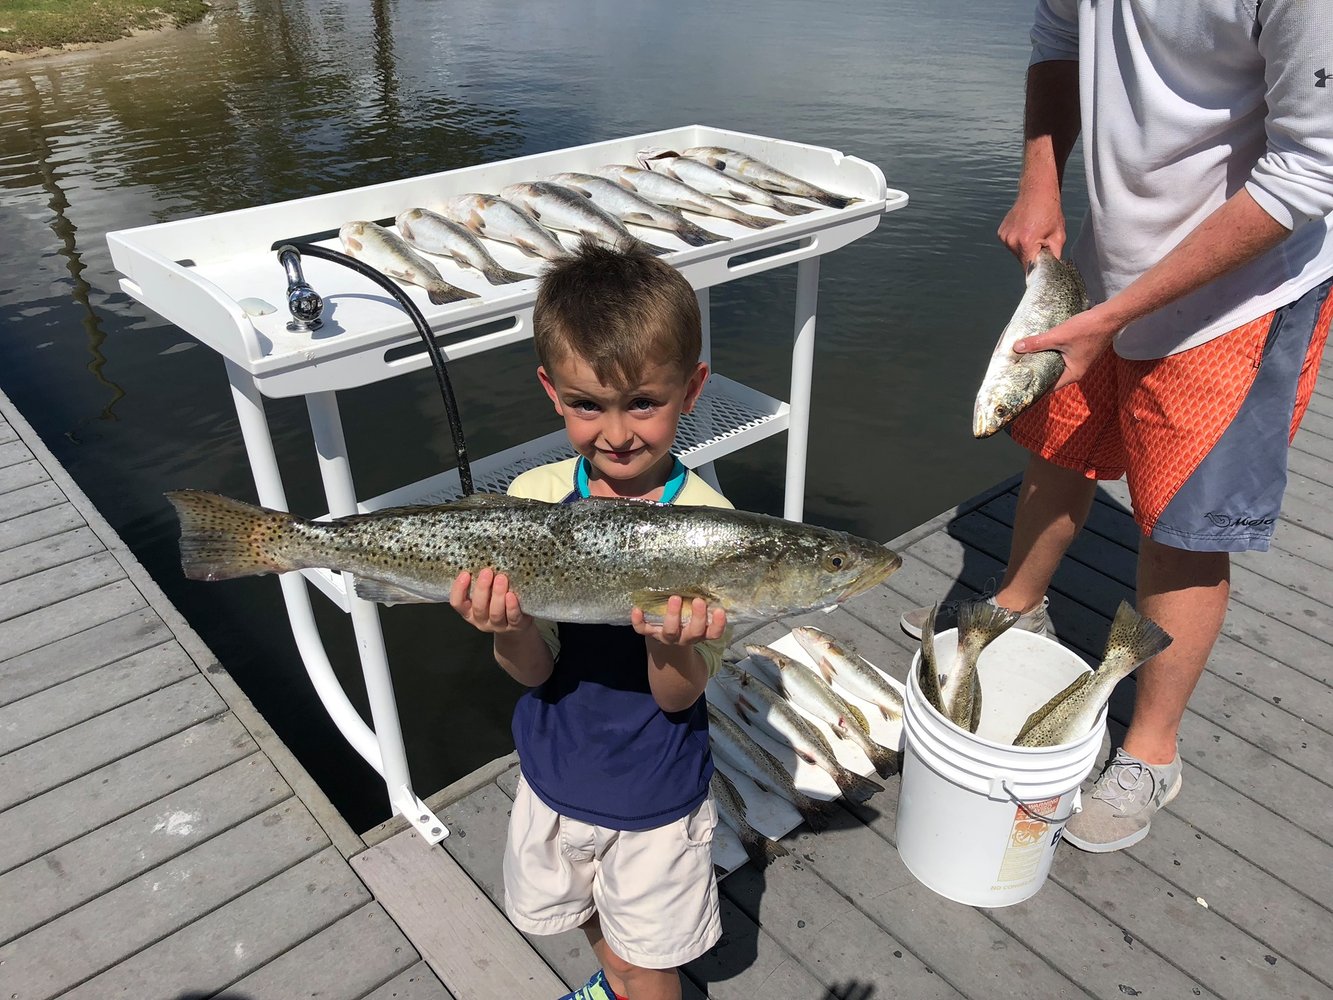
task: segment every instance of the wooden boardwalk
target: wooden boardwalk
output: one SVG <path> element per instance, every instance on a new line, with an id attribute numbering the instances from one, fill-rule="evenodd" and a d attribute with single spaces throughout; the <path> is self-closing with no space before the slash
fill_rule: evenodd
<path id="1" fill-rule="evenodd" d="M 500 917 L 500 850 L 518 772 L 504 759 L 430 798 L 452 835 L 432 849 L 394 820 L 360 837 L 349 829 L 2 396 L 0 403 L 0 1000 L 53 997 L 430 998 L 478 996 L 553 998 L 561 983 L 579 985 L 596 965 L 580 933 L 522 941 Z M 865 807 L 840 806 L 830 829 L 816 836 L 800 827 L 785 839 L 793 854 L 761 873 L 748 865 L 722 882 L 723 942 L 687 969 L 687 997 L 885 1000 L 890 997 L 1333 998 L 1333 383 L 1330 363 L 1291 455 L 1291 482 L 1274 552 L 1236 557 L 1228 621 L 1182 727 L 1185 786 L 1140 846 L 1099 857 L 1060 847 L 1048 883 L 1028 902 L 992 911 L 951 904 L 909 875 L 894 849 L 896 777 Z M 896 623 L 907 607 L 983 591 L 1003 572 L 1017 485 L 1011 481 L 894 540 L 905 566 L 884 585 L 833 612 L 766 625 L 742 638 L 772 640 L 806 619 L 854 643 L 870 658 L 902 678 L 914 647 Z M 1089 658 L 1098 656 L 1117 602 L 1132 595 L 1136 536 L 1122 482 L 1102 487 L 1086 529 L 1057 574 L 1050 603 L 1059 638 Z M 1130 679 L 1112 702 L 1113 737 L 1122 732 L 1132 698 Z M 492 995 L 482 985 L 498 968 L 511 978 Z"/>
<path id="2" fill-rule="evenodd" d="M 747 865 L 721 883 L 724 940 L 687 969 L 687 997 L 885 1000 L 892 998 L 1172 997 L 1333 998 L 1333 492 L 1333 363 L 1326 363 L 1317 395 L 1293 450 L 1286 508 L 1273 551 L 1234 559 L 1232 600 L 1224 631 L 1183 723 L 1181 750 L 1185 766 L 1182 794 L 1153 822 L 1151 836 L 1128 851 L 1095 857 L 1061 845 L 1048 882 L 1030 901 L 988 911 L 952 903 L 917 883 L 894 849 L 897 778 L 865 808 L 841 807 L 832 828 L 816 836 L 801 826 L 784 840 L 793 853 L 762 873 Z M 896 624 L 902 611 L 933 600 L 981 593 L 1002 574 L 1016 499 L 1016 479 L 890 542 L 905 555 L 904 567 L 883 586 L 836 611 L 764 626 L 748 638 L 769 641 L 807 621 L 854 642 L 867 657 L 903 678 L 915 646 Z M 1123 482 L 1101 488 L 1087 528 L 1064 561 L 1050 596 L 1053 621 L 1062 640 L 1095 662 L 1119 600 L 1133 596 L 1136 537 Z M 518 772 L 511 766 L 454 801 L 430 800 L 453 833 L 442 845 L 497 905 L 501 897 L 500 850 Z M 530 939 L 566 983 L 576 986 L 596 967 L 581 933 Z M 1112 702 L 1112 737 L 1121 735 L 1132 703 L 1132 677 Z M 366 838 L 391 844 L 415 836 L 392 821 Z"/>
<path id="3" fill-rule="evenodd" d="M 0 996 L 10 1000 L 68 997 L 199 998 L 220 995 L 237 1000 L 302 997 L 440 1000 L 451 996 L 355 874 L 345 857 L 364 847 L 117 538 L 0 394 Z"/>

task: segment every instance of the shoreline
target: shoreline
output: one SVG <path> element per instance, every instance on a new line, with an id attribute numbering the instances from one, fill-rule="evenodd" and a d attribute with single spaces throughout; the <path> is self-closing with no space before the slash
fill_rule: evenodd
<path id="1" fill-rule="evenodd" d="M 138 46 L 181 31 L 205 25 L 218 9 L 226 5 L 226 0 L 206 0 L 206 10 L 196 19 L 177 23 L 165 17 L 164 22 L 154 27 L 131 27 L 120 37 L 98 41 L 82 41 L 24 51 L 13 51 L 4 48 L 0 41 L 0 70 L 53 60 L 57 57 L 107 51 L 117 51 Z"/>

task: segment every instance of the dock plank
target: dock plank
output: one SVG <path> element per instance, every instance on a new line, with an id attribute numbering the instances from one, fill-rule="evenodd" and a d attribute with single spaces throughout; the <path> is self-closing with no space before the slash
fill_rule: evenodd
<path id="1" fill-rule="evenodd" d="M 0 705 L 5 705 L 67 682 L 106 665 L 135 655 L 172 640 L 172 633 L 157 615 L 146 609 L 141 608 L 100 623 L 88 622 L 86 627 L 38 647 L 0 661 Z"/>
<path id="2" fill-rule="evenodd" d="M 175 642 L 164 644 L 107 665 L 99 669 L 0 707 L 0 756 L 98 716 L 198 673 L 195 665 Z"/>
<path id="3" fill-rule="evenodd" d="M 85 526 L 85 522 L 72 505 L 64 503 L 41 508 L 10 518 L 0 520 L 0 554 L 19 546 Z"/>
<path id="4" fill-rule="evenodd" d="M 559 996 L 566 987 L 444 850 L 426 844 L 412 829 L 396 835 L 353 858 L 353 866 L 391 916 L 405 930 L 425 960 L 451 993 L 479 1000 L 505 1000 L 517 996 Z M 447 910 L 451 919 L 438 919 Z"/>
<path id="5" fill-rule="evenodd" d="M 115 581 L 124 580 L 124 573 L 119 564 L 109 553 L 101 552 L 4 583 L 0 583 L 0 623 L 55 604 L 79 597 Z"/>
<path id="6" fill-rule="evenodd" d="M 455 1000 L 425 963 L 419 962 L 364 997 L 364 1000 Z"/>
<path id="7" fill-rule="evenodd" d="M 0 442 L 0 469 L 6 468 L 31 459 L 31 453 L 23 443 L 16 439 Z"/>
<path id="8" fill-rule="evenodd" d="M 292 948 L 229 987 L 228 992 L 239 996 L 259 998 L 318 998 L 322 1000 L 358 1000 L 367 993 L 418 964 L 419 956 L 410 942 L 377 902 L 370 901 Z"/>
<path id="9" fill-rule="evenodd" d="M 65 994 L 66 1000 L 179 1000 L 184 996 L 210 996 L 258 970 L 272 960 L 368 901 L 369 895 L 334 848 L 329 847 L 283 871 L 163 939 Z M 364 948 L 334 956 L 329 960 L 347 964 L 363 960 Z"/>
<path id="10" fill-rule="evenodd" d="M 0 943 L 7 942 L 105 893 L 288 798 L 293 794 L 267 759 L 256 753 L 186 786 L 0 876 L 0 898 L 10 901 L 0 909 Z"/>
<path id="11" fill-rule="evenodd" d="M 66 497 L 50 479 L 6 492 L 0 492 L 0 523 L 6 523 L 11 520 L 53 507 L 67 504 Z"/>
<path id="12" fill-rule="evenodd" d="M 45 537 L 0 551 L 0 585 L 32 576 L 45 570 L 61 567 L 104 551 L 104 547 L 89 527 L 81 526 L 53 536 Z"/>
<path id="13" fill-rule="evenodd" d="M 255 742 L 232 715 L 214 717 L 136 753 L 0 812 L 0 872 L 4 872 L 76 839 L 135 810 L 255 752 Z"/>
<path id="14" fill-rule="evenodd" d="M 0 496 L 38 484 L 49 481 L 51 477 L 37 460 L 32 460 L 0 469 Z"/>
<path id="15" fill-rule="evenodd" d="M 225 704 L 203 677 L 197 674 L 0 758 L 0 809 L 7 809 L 110 762 L 158 742 L 225 711 Z"/>
<path id="16" fill-rule="evenodd" d="M 326 841 L 318 827 L 297 801 L 288 800 L 234 827 L 1 948 L 0 961 L 19 1000 L 46 1000 L 89 980 L 192 923 L 205 914 L 283 874 L 319 851 Z M 114 993 L 104 988 L 99 992 L 84 991 L 86 995 L 108 997 Z M 264 841 L 264 851 L 251 850 L 256 840 Z"/>
<path id="17" fill-rule="evenodd" d="M 138 589 L 126 580 L 118 579 L 113 583 L 8 620 L 0 622 L 0 673 L 4 670 L 6 661 L 67 638 L 72 635 L 146 607 L 147 603 Z"/>

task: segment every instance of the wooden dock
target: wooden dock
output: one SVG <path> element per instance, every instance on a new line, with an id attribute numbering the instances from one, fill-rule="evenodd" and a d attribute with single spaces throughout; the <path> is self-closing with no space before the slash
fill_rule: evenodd
<path id="1" fill-rule="evenodd" d="M 500 916 L 500 851 L 517 774 L 513 759 L 500 761 L 428 799 L 452 833 L 432 849 L 396 820 L 358 836 L 343 821 L 8 403 L 0 400 L 0 997 L 192 997 L 546 998 L 583 982 L 596 965 L 580 933 L 523 941 Z M 761 873 L 748 865 L 722 882 L 724 940 L 687 969 L 687 997 L 887 1000 L 891 997 L 1333 998 L 1333 381 L 1329 362 L 1291 456 L 1291 482 L 1274 552 L 1236 557 L 1228 621 L 1182 727 L 1185 787 L 1139 846 L 1101 857 L 1059 847 L 1050 879 L 1034 898 L 1010 908 L 982 910 L 948 902 L 914 880 L 894 849 L 896 777 L 865 808 L 840 806 L 830 829 L 816 836 L 800 827 L 785 839 L 792 854 Z M 1008 482 L 893 541 L 905 564 L 886 584 L 833 612 L 762 626 L 747 637 L 770 641 L 807 619 L 856 645 L 870 659 L 903 677 L 914 646 L 896 622 L 906 608 L 983 591 L 1003 572 L 1017 483 Z M 1105 485 L 1049 596 L 1059 638 L 1089 658 L 1098 656 L 1118 600 L 1132 596 L 1137 535 L 1122 483 Z M 1122 732 L 1131 705 L 1131 678 L 1112 702 L 1113 737 Z"/>

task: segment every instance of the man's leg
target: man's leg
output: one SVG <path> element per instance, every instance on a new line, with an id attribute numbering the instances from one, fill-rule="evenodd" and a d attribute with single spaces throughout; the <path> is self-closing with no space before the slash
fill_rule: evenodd
<path id="1" fill-rule="evenodd" d="M 680 1000 L 681 990 L 679 974 L 676 969 L 657 970 L 640 968 L 622 959 L 610 948 L 602 934 L 598 918 L 595 914 L 582 928 L 600 962 L 606 978 L 616 995 L 631 1000 Z"/>
<path id="2" fill-rule="evenodd" d="M 995 595 L 995 602 L 1001 606 L 1021 613 L 1033 610 L 1040 604 L 1065 553 L 1085 523 L 1096 489 L 1096 480 L 1086 478 L 1081 472 L 1060 467 L 1032 452 L 1020 488 L 1011 541 L 1010 554 L 1003 580 Z"/>
<path id="3" fill-rule="evenodd" d="M 1145 537 L 1139 543 L 1137 610 L 1162 626 L 1173 638 L 1172 645 L 1137 670 L 1137 689 L 1133 717 L 1124 741 L 1124 751 L 1149 764 L 1169 764 L 1176 758 L 1178 730 L 1190 697 L 1204 669 L 1213 646 L 1220 633 L 1228 604 L 1230 558 L 1228 552 L 1199 552 L 1169 547 Z"/>

